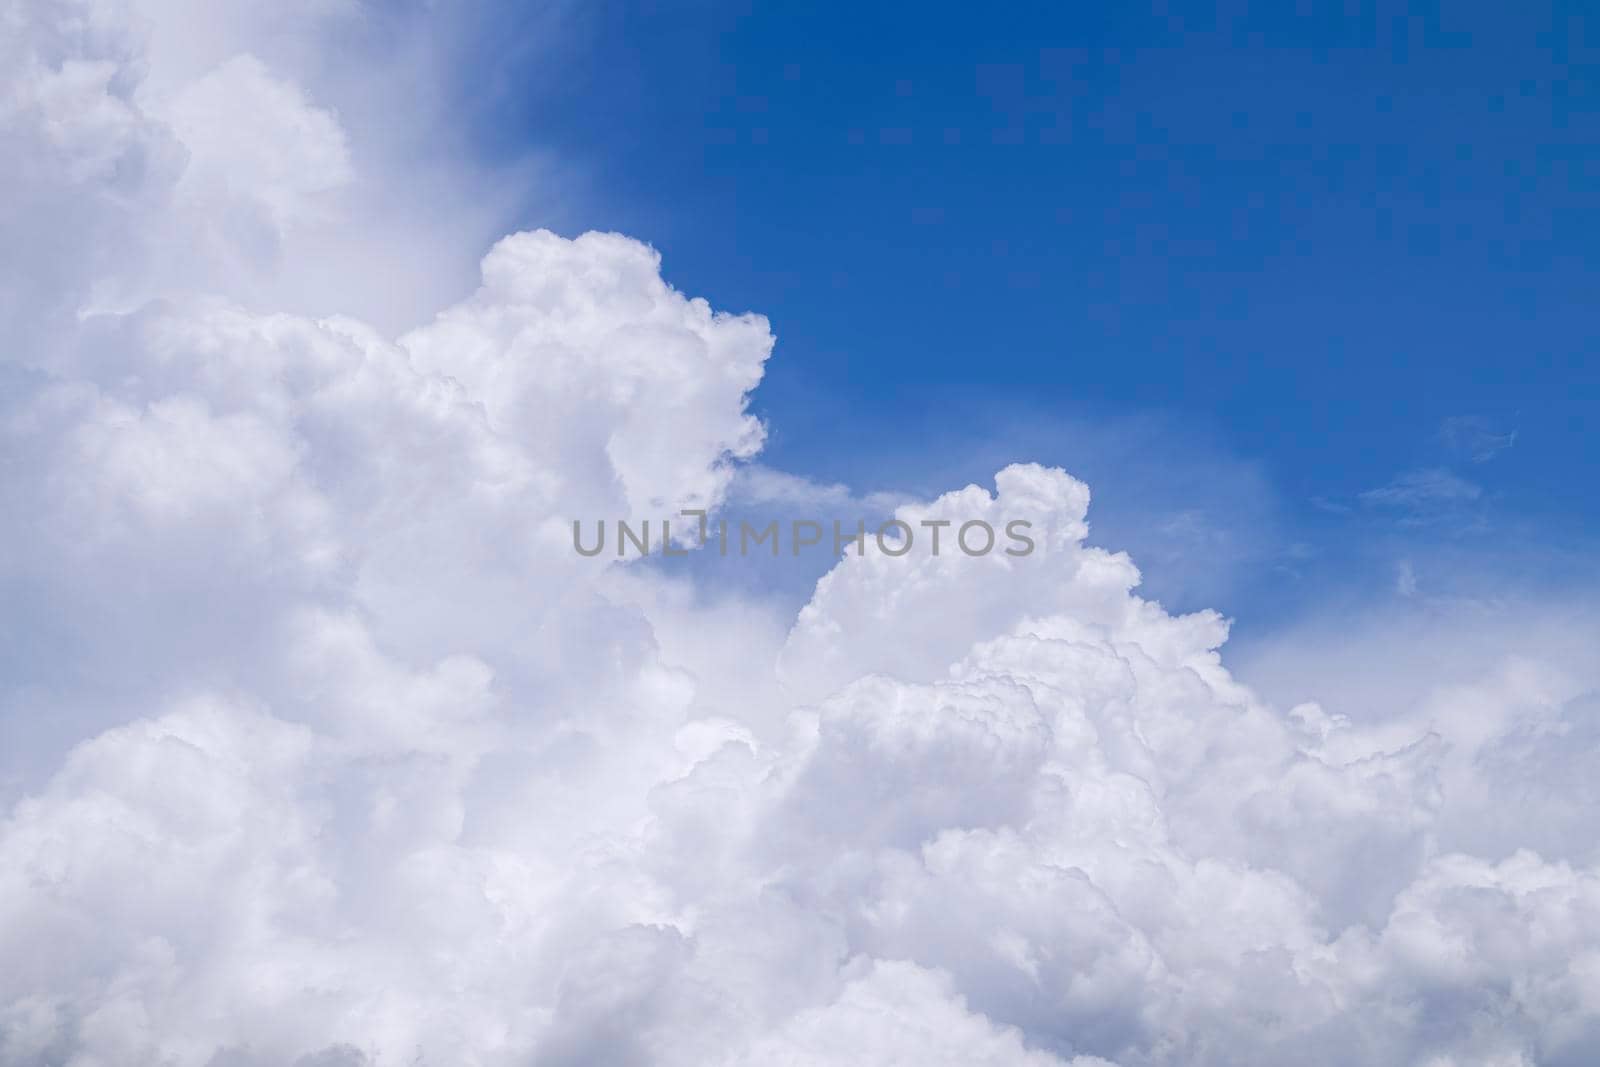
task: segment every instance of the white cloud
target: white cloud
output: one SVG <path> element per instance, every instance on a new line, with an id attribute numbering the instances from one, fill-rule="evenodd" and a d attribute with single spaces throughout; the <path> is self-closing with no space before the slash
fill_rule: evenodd
<path id="1" fill-rule="evenodd" d="M 1209 611 L 1175 617 L 1140 596 L 1129 558 L 1086 545 L 1089 489 L 1061 471 L 1024 464 L 926 503 L 899 503 L 902 520 L 1032 521 L 1036 554 L 846 555 L 796 618 L 571 552 L 572 517 L 647 516 L 723 501 L 763 434 L 746 407 L 773 344 L 765 319 L 721 314 L 667 286 L 654 251 L 620 235 L 514 234 L 489 249 L 477 289 L 406 333 L 307 310 L 272 279 L 306 262 L 295 232 L 366 188 L 358 135 L 298 83 L 233 40 L 251 20 L 217 17 L 191 57 L 158 32 L 149 90 L 140 89 L 140 38 L 106 6 L 19 7 L 0 140 L 26 160 L 2 209 L 19 286 L 0 417 L 1 724 L 9 805 L 0 841 L 0 1064 L 230 1065 L 863 1063 L 950 1064 L 1588 1063 L 1600 1051 L 1592 667 L 1580 638 L 1479 656 L 1447 686 L 1367 715 L 1267 704 L 1223 666 L 1227 622 Z M 140 278 L 163 241 L 212 225 L 229 238 L 242 211 L 276 240 L 272 262 L 232 271 L 202 242 L 148 293 Z M 774 499 L 855 503 L 850 494 L 775 475 L 753 479 Z M 228 120 L 242 106 L 264 120 L 248 131 Z"/>
<path id="2" fill-rule="evenodd" d="M 796 515 L 837 515 L 852 530 L 856 519 L 867 519 L 872 529 L 876 527 L 874 520 L 892 515 L 896 507 L 912 501 L 910 494 L 882 491 L 858 495 L 843 483 L 823 483 L 753 462 L 741 467 L 737 473 L 734 494 L 739 503 L 755 505 L 781 505 Z"/>
<path id="3" fill-rule="evenodd" d="M 752 1062 L 790 1067 L 834 1067 L 838 1065 L 869 1063 L 893 1067 L 917 1067 L 987 1065 L 1010 1067 L 1060 1067 L 1064 1060 L 1026 1048 L 1015 1029 L 997 1029 L 980 1015 L 973 1015 L 951 990 L 948 978 L 905 963 L 862 962 L 863 975 L 850 981 L 833 1004 L 799 1013 L 780 1032 L 761 1041 L 735 1063 Z M 1076 1067 L 1096 1067 L 1105 1061 L 1077 1056 L 1070 1062 Z"/>
<path id="4" fill-rule="evenodd" d="M 1397 594 L 1403 597 L 1415 597 L 1418 592 L 1418 584 L 1414 566 L 1409 559 L 1401 559 L 1396 566 L 1396 576 L 1395 589 Z"/>
<path id="5" fill-rule="evenodd" d="M 1464 521 L 1469 511 L 1483 496 L 1482 487 L 1441 468 L 1425 468 L 1403 472 L 1383 486 L 1359 493 L 1359 501 L 1368 507 L 1397 514 L 1402 522 L 1413 525 Z"/>
<path id="6" fill-rule="evenodd" d="M 1518 434 L 1516 429 L 1506 430 L 1497 425 L 1494 420 L 1478 415 L 1449 416 L 1440 423 L 1439 439 L 1450 449 L 1466 456 L 1476 463 L 1486 463 L 1515 445 Z"/>

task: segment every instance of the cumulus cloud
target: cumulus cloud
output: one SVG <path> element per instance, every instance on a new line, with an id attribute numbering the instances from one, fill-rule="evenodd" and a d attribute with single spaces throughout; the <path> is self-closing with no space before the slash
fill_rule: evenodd
<path id="1" fill-rule="evenodd" d="M 0 665 L 6 813 L 0 836 L 0 1063 L 21 1065 L 762 1064 L 1230 1065 L 1293 1062 L 1580 1064 L 1600 1054 L 1600 869 L 1589 829 L 1594 809 L 1593 665 L 1566 655 L 1506 657 L 1416 704 L 1362 720 L 1315 704 L 1269 705 L 1223 664 L 1228 622 L 1211 611 L 1176 616 L 1144 597 L 1131 559 L 1087 544 L 1090 490 L 1063 471 L 1023 463 L 929 501 L 896 503 L 901 521 L 1030 521 L 1037 553 L 844 554 L 795 618 L 570 549 L 570 519 L 721 507 L 764 434 L 746 407 L 774 343 L 764 318 L 721 313 L 667 285 L 653 250 L 618 234 L 514 233 L 487 250 L 476 289 L 406 331 L 265 301 L 251 278 L 296 262 L 295 237 L 364 183 L 353 129 L 261 59 L 168 60 L 110 5 L 13 3 L 1 140 L 24 165 L 7 178 L 8 319 L 0 424 Z M 142 266 L 198 224 L 261 261 L 200 291 L 211 247 L 197 238 L 186 284 L 144 293 Z M 809 500 L 857 499 L 769 474 L 758 484 Z M 275 156 L 240 131 L 241 108 L 290 156 Z"/>

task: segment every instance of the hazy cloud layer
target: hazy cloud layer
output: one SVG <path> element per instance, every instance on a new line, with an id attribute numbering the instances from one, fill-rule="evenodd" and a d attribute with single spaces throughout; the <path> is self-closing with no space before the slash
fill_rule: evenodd
<path id="1" fill-rule="evenodd" d="M 1595 665 L 1567 647 L 1484 659 L 1468 683 L 1364 718 L 1264 703 L 1222 664 L 1227 622 L 1211 612 L 1174 616 L 1141 597 L 1129 558 L 1086 545 L 1089 489 L 1062 471 L 1024 464 L 898 513 L 905 521 L 1028 518 L 1041 531 L 1036 555 L 845 556 L 794 620 L 571 551 L 569 520 L 719 506 L 764 433 L 745 407 L 774 343 L 760 316 L 722 314 L 666 285 L 653 250 L 620 235 L 513 234 L 486 252 L 477 290 L 398 337 L 349 316 L 309 316 L 292 296 L 298 232 L 335 232 L 360 213 L 337 194 L 400 180 L 360 168 L 355 134 L 290 75 L 243 51 L 185 65 L 114 4 L 8 4 L 2 107 L 5 355 L 0 413 L 0 716 L 7 808 L 0 841 L 0 1062 L 19 1065 L 740 1064 L 1588 1064 L 1600 1057 L 1600 871 L 1596 867 Z M 1456 496 L 1446 482 L 1420 476 L 1367 503 L 1408 508 Z"/>

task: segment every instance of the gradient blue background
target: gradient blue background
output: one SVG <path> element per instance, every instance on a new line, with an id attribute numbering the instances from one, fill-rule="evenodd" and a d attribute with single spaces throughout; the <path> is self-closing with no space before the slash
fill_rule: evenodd
<path id="1" fill-rule="evenodd" d="M 657 246 L 670 282 L 723 308 L 767 313 L 780 340 L 756 406 L 773 430 L 765 463 L 862 488 L 937 490 L 988 476 L 1013 458 L 1062 464 L 1095 487 L 1095 539 L 1133 551 L 1155 593 L 1180 609 L 1208 605 L 1260 620 L 1330 596 L 1492 596 L 1505 587 L 1592 580 L 1600 368 L 1595 333 L 1600 29 L 1587 5 L 778 5 L 699 3 L 499 10 L 479 26 L 480 80 L 462 89 L 482 151 L 508 161 L 535 151 L 561 161 L 569 196 L 531 195 L 524 225 L 621 230 Z M 499 42 L 555 36 L 561 48 L 506 53 Z"/>

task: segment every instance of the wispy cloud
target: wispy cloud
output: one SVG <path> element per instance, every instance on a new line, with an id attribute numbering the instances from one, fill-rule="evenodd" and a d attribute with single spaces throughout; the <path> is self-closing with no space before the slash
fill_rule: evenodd
<path id="1" fill-rule="evenodd" d="M 1486 417 L 1478 415 L 1462 415 L 1445 418 L 1440 425 L 1439 438 L 1448 448 L 1476 463 L 1485 463 L 1516 444 L 1518 433 L 1516 429 L 1503 429 Z"/>
<path id="2" fill-rule="evenodd" d="M 895 508 L 916 499 L 912 494 L 890 491 L 873 491 L 861 493 L 842 483 L 826 483 L 756 463 L 750 463 L 738 467 L 730 493 L 732 502 L 756 505 L 780 504 L 785 506 L 847 512 L 851 514 L 892 514 Z"/>
<path id="3" fill-rule="evenodd" d="M 1397 563 L 1395 591 L 1398 595 L 1409 598 L 1415 596 L 1418 591 L 1417 577 L 1412 562 L 1408 559 L 1402 559 Z"/>
<path id="4" fill-rule="evenodd" d="M 1423 467 L 1398 474 L 1389 484 L 1361 494 L 1362 503 L 1369 507 L 1384 507 L 1411 512 L 1427 512 L 1470 502 L 1483 496 L 1483 488 L 1440 467 Z"/>
<path id="5" fill-rule="evenodd" d="M 1400 514 L 1403 521 L 1414 524 L 1429 523 L 1460 516 L 1463 510 L 1481 499 L 1484 493 L 1481 487 L 1442 468 L 1419 468 L 1400 473 L 1384 486 L 1364 491 L 1358 497 L 1363 506 Z"/>

